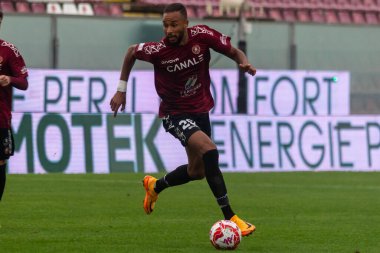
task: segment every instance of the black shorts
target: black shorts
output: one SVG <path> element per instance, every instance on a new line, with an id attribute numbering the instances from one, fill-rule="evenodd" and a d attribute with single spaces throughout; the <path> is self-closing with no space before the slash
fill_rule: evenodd
<path id="1" fill-rule="evenodd" d="M 1 128 L 0 129 L 0 160 L 5 160 L 7 159 L 14 154 L 14 140 L 13 135 L 11 129 Z"/>
<path id="2" fill-rule="evenodd" d="M 198 114 L 188 114 L 172 115 L 168 115 L 163 118 L 163 125 L 166 131 L 172 134 L 175 138 L 179 139 L 183 146 L 187 146 L 188 140 L 192 134 L 199 130 L 203 131 L 205 134 L 211 138 L 211 128 L 210 121 L 208 113 L 200 113 Z"/>

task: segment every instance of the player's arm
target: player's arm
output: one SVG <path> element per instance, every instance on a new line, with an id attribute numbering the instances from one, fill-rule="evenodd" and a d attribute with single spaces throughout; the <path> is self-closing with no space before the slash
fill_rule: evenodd
<path id="1" fill-rule="evenodd" d="M 239 49 L 232 46 L 231 45 L 231 49 L 225 54 L 227 56 L 236 62 L 241 70 L 248 73 L 253 76 L 256 74 L 256 68 L 250 64 L 247 57 L 244 53 L 244 52 Z"/>
<path id="2" fill-rule="evenodd" d="M 10 85 L 18 89 L 22 90 L 26 90 L 28 87 L 28 83 L 27 78 L 28 74 L 27 69 L 25 65 L 25 63 L 21 54 L 16 54 L 17 49 L 15 48 L 13 49 L 7 48 L 4 50 L 8 50 L 8 53 L 9 59 L 8 59 L 10 71 L 11 75 L 0 75 L 0 85 L 1 87 L 5 87 Z"/>
<path id="3" fill-rule="evenodd" d="M 128 49 L 124 59 L 121 71 L 120 80 L 115 94 L 111 100 L 110 103 L 111 108 L 114 113 L 115 118 L 120 107 L 121 105 L 121 111 L 125 111 L 126 99 L 126 94 L 127 84 L 129 77 L 131 71 L 133 67 L 136 60 L 135 53 L 135 49 L 137 45 L 133 45 L 128 48 Z"/>
<path id="4" fill-rule="evenodd" d="M 28 82 L 26 78 L 24 77 L 15 77 L 4 75 L 0 75 L 0 86 L 4 87 L 10 85 L 11 85 L 16 88 L 22 90 L 26 90 L 28 87 Z"/>

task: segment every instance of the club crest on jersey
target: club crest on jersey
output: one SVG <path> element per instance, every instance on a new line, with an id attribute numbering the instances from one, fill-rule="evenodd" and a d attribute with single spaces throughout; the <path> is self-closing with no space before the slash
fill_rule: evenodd
<path id="1" fill-rule="evenodd" d="M 192 49 L 193 54 L 199 54 L 201 49 L 200 50 L 200 46 L 196 44 L 196 45 L 193 46 Z"/>

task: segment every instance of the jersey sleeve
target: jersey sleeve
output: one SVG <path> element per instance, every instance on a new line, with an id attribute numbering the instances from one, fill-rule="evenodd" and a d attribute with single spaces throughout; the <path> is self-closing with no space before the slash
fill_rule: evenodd
<path id="1" fill-rule="evenodd" d="M 13 45 L 13 49 L 9 49 L 9 65 L 12 72 L 12 76 L 17 77 L 26 78 L 28 75 L 28 70 L 27 70 L 25 62 L 22 56 L 18 50 Z"/>
<path id="2" fill-rule="evenodd" d="M 152 63 L 154 63 L 155 59 L 159 53 L 165 46 L 166 45 L 162 42 L 148 42 L 144 43 L 141 43 L 136 46 L 135 51 L 135 57 L 140 60 L 145 61 Z"/>
<path id="3" fill-rule="evenodd" d="M 221 33 L 216 30 L 204 25 L 205 26 L 200 26 L 196 29 L 202 31 L 201 34 L 203 41 L 205 41 L 209 46 L 209 47 L 216 51 L 220 53 L 226 54 L 230 51 L 232 46 L 230 41 L 231 39 L 230 37 Z"/>

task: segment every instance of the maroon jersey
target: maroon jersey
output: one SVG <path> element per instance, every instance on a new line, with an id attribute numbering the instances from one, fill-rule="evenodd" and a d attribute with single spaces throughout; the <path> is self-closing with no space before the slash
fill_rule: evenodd
<path id="1" fill-rule="evenodd" d="M 0 75 L 5 75 L 15 77 L 21 77 L 26 78 L 28 74 L 24 61 L 20 53 L 16 47 L 12 44 L 8 42 L 4 41 L 0 39 Z M 10 128 L 11 117 L 12 95 L 12 85 L 9 85 L 5 87 L 0 87 L 0 128 Z"/>
<path id="2" fill-rule="evenodd" d="M 171 46 L 165 38 L 159 42 L 140 43 L 136 48 L 135 54 L 137 59 L 150 62 L 154 65 L 155 86 L 157 92 L 161 99 L 159 114 L 160 117 L 183 113 L 197 113 L 208 112 L 214 105 L 214 101 L 211 95 L 210 88 L 209 61 L 210 63 L 210 48 L 220 53 L 226 54 L 231 50 L 230 38 L 207 26 L 203 25 L 198 25 L 187 29 L 189 39 L 187 44 L 182 46 Z"/>

